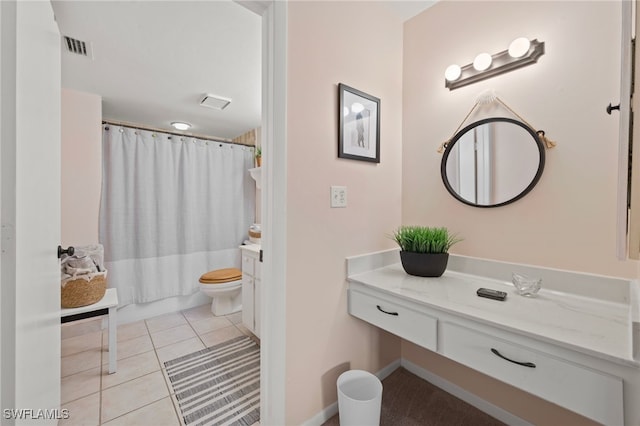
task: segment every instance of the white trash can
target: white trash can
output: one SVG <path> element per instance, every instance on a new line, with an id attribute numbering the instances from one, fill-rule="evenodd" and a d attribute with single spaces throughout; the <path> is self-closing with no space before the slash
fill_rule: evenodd
<path id="1" fill-rule="evenodd" d="M 360 370 L 350 370 L 341 374 L 337 380 L 338 402 L 340 426 L 378 426 L 380 422 L 381 403 L 383 386 L 380 380 L 374 375 L 366 371 Z"/>

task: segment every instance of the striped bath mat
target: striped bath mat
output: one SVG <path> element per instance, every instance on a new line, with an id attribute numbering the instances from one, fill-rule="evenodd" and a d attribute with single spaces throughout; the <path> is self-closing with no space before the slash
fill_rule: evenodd
<path id="1" fill-rule="evenodd" d="M 164 363 L 182 413 L 185 424 L 197 426 L 212 425 L 239 425 L 250 426 L 259 421 L 260 393 L 260 348 L 248 336 L 241 336 L 217 345 Z"/>

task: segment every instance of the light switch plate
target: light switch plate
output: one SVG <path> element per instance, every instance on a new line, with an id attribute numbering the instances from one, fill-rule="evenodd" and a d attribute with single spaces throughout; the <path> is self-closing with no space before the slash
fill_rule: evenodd
<path id="1" fill-rule="evenodd" d="M 346 186 L 331 186 L 331 203 L 330 201 L 331 208 L 343 208 L 347 207 L 347 190 Z"/>

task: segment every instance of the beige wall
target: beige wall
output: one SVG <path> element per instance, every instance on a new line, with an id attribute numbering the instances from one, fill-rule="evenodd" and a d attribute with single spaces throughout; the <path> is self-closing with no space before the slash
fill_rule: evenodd
<path id="1" fill-rule="evenodd" d="M 637 277 L 638 263 L 631 261 L 618 261 L 615 257 L 615 235 L 618 122 L 617 114 L 607 115 L 604 109 L 609 102 L 616 104 L 619 98 L 621 4 L 614 2 L 445 2 L 437 4 L 405 24 L 404 42 L 403 117 L 403 191 L 402 218 L 404 224 L 447 225 L 466 239 L 451 250 L 466 255 L 623 277 Z M 503 100 L 533 125 L 544 130 L 559 146 L 547 152 L 547 163 L 541 180 L 529 195 L 511 205 L 493 209 L 474 208 L 458 202 L 446 192 L 440 177 L 440 155 L 436 151 L 438 144 L 449 138 L 473 105 L 479 92 L 493 88 Z M 535 424 L 588 424 L 587 420 L 407 342 L 402 341 L 402 357 Z M 546 52 L 536 64 L 450 92 L 444 86 L 444 69 L 452 63 L 467 64 L 480 52 L 496 53 L 506 48 L 511 41 L 520 35 L 545 41 Z"/>
<path id="2" fill-rule="evenodd" d="M 445 225 L 458 232 L 465 239 L 451 250 L 460 254 L 624 277 L 637 277 L 637 262 L 617 260 L 615 256 L 618 114 L 607 115 L 604 109 L 609 102 L 616 104 L 619 100 L 621 11 L 619 2 L 470 2 L 446 1 L 437 4 L 405 24 L 403 98 L 403 223 Z M 513 204 L 495 209 L 474 208 L 458 202 L 446 192 L 440 177 L 440 155 L 436 151 L 437 145 L 450 137 L 473 105 L 479 93 L 492 87 L 507 104 L 534 126 L 545 130 L 547 135 L 558 142 L 557 148 L 546 151 L 547 164 L 541 180 L 529 195 Z M 452 91 L 444 87 L 444 69 L 452 63 L 468 64 L 480 52 L 496 53 L 506 48 L 511 41 L 520 35 L 545 41 L 546 52 L 536 64 Z"/>
<path id="3" fill-rule="evenodd" d="M 402 23 L 380 3 L 372 2 L 289 2 L 288 13 L 287 196 L 287 273 L 286 424 L 300 424 L 336 401 L 336 379 L 340 373 L 350 368 L 376 372 L 400 356 L 398 340 L 347 314 L 345 257 L 394 247 L 393 242 L 384 236 L 400 223 L 402 127 Z M 381 163 L 377 164 L 337 158 L 338 83 L 343 83 L 381 98 Z M 331 185 L 345 185 L 348 189 L 348 208 L 333 209 L 329 207 Z"/>
<path id="4" fill-rule="evenodd" d="M 61 193 L 61 242 L 63 246 L 74 245 L 98 244 L 98 221 L 101 187 L 102 160 L 101 149 L 101 125 L 102 113 L 100 96 L 62 88 L 62 130 Z"/>

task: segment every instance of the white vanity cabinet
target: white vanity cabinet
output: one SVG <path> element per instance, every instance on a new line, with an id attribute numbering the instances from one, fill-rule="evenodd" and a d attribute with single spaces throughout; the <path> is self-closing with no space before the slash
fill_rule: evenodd
<path id="1" fill-rule="evenodd" d="M 349 313 L 357 317 L 416 344 L 504 382 L 602 423 L 610 425 L 623 425 L 623 379 L 561 357 L 556 353 L 543 351 L 533 339 L 526 346 L 514 342 L 513 336 L 497 329 L 480 326 L 438 310 L 413 306 L 411 302 L 355 285 L 350 285 L 349 296 Z"/>
<path id="2" fill-rule="evenodd" d="M 261 263 L 259 258 L 260 246 L 256 245 L 245 245 L 240 247 L 242 259 L 242 322 L 251 332 L 259 338 L 260 336 L 260 312 L 261 290 Z"/>
<path id="3" fill-rule="evenodd" d="M 640 410 L 637 403 L 640 396 L 640 363 L 632 355 L 637 342 L 632 339 L 630 319 L 638 307 L 624 298 L 606 301 L 558 291 L 542 292 L 539 298 L 530 299 L 516 295 L 510 288 L 510 283 L 485 276 L 450 270 L 438 279 L 408 276 L 397 263 L 361 272 L 354 265 L 371 262 L 356 258 L 348 267 L 348 310 L 350 314 L 407 340 L 487 375 L 606 425 L 640 425 Z M 507 291 L 508 295 L 506 302 L 478 298 L 475 292 L 481 286 Z M 454 259 L 454 264 L 475 265 L 486 271 L 492 267 L 489 262 L 470 259 Z M 603 285 L 624 289 L 624 280 L 603 278 Z M 546 276 L 548 281 L 556 281 L 561 275 L 553 271 Z M 497 270 L 503 267 L 515 268 L 519 265 L 496 265 Z M 631 290 L 638 283 L 626 282 Z M 563 279 L 572 277 L 564 274 Z"/>

